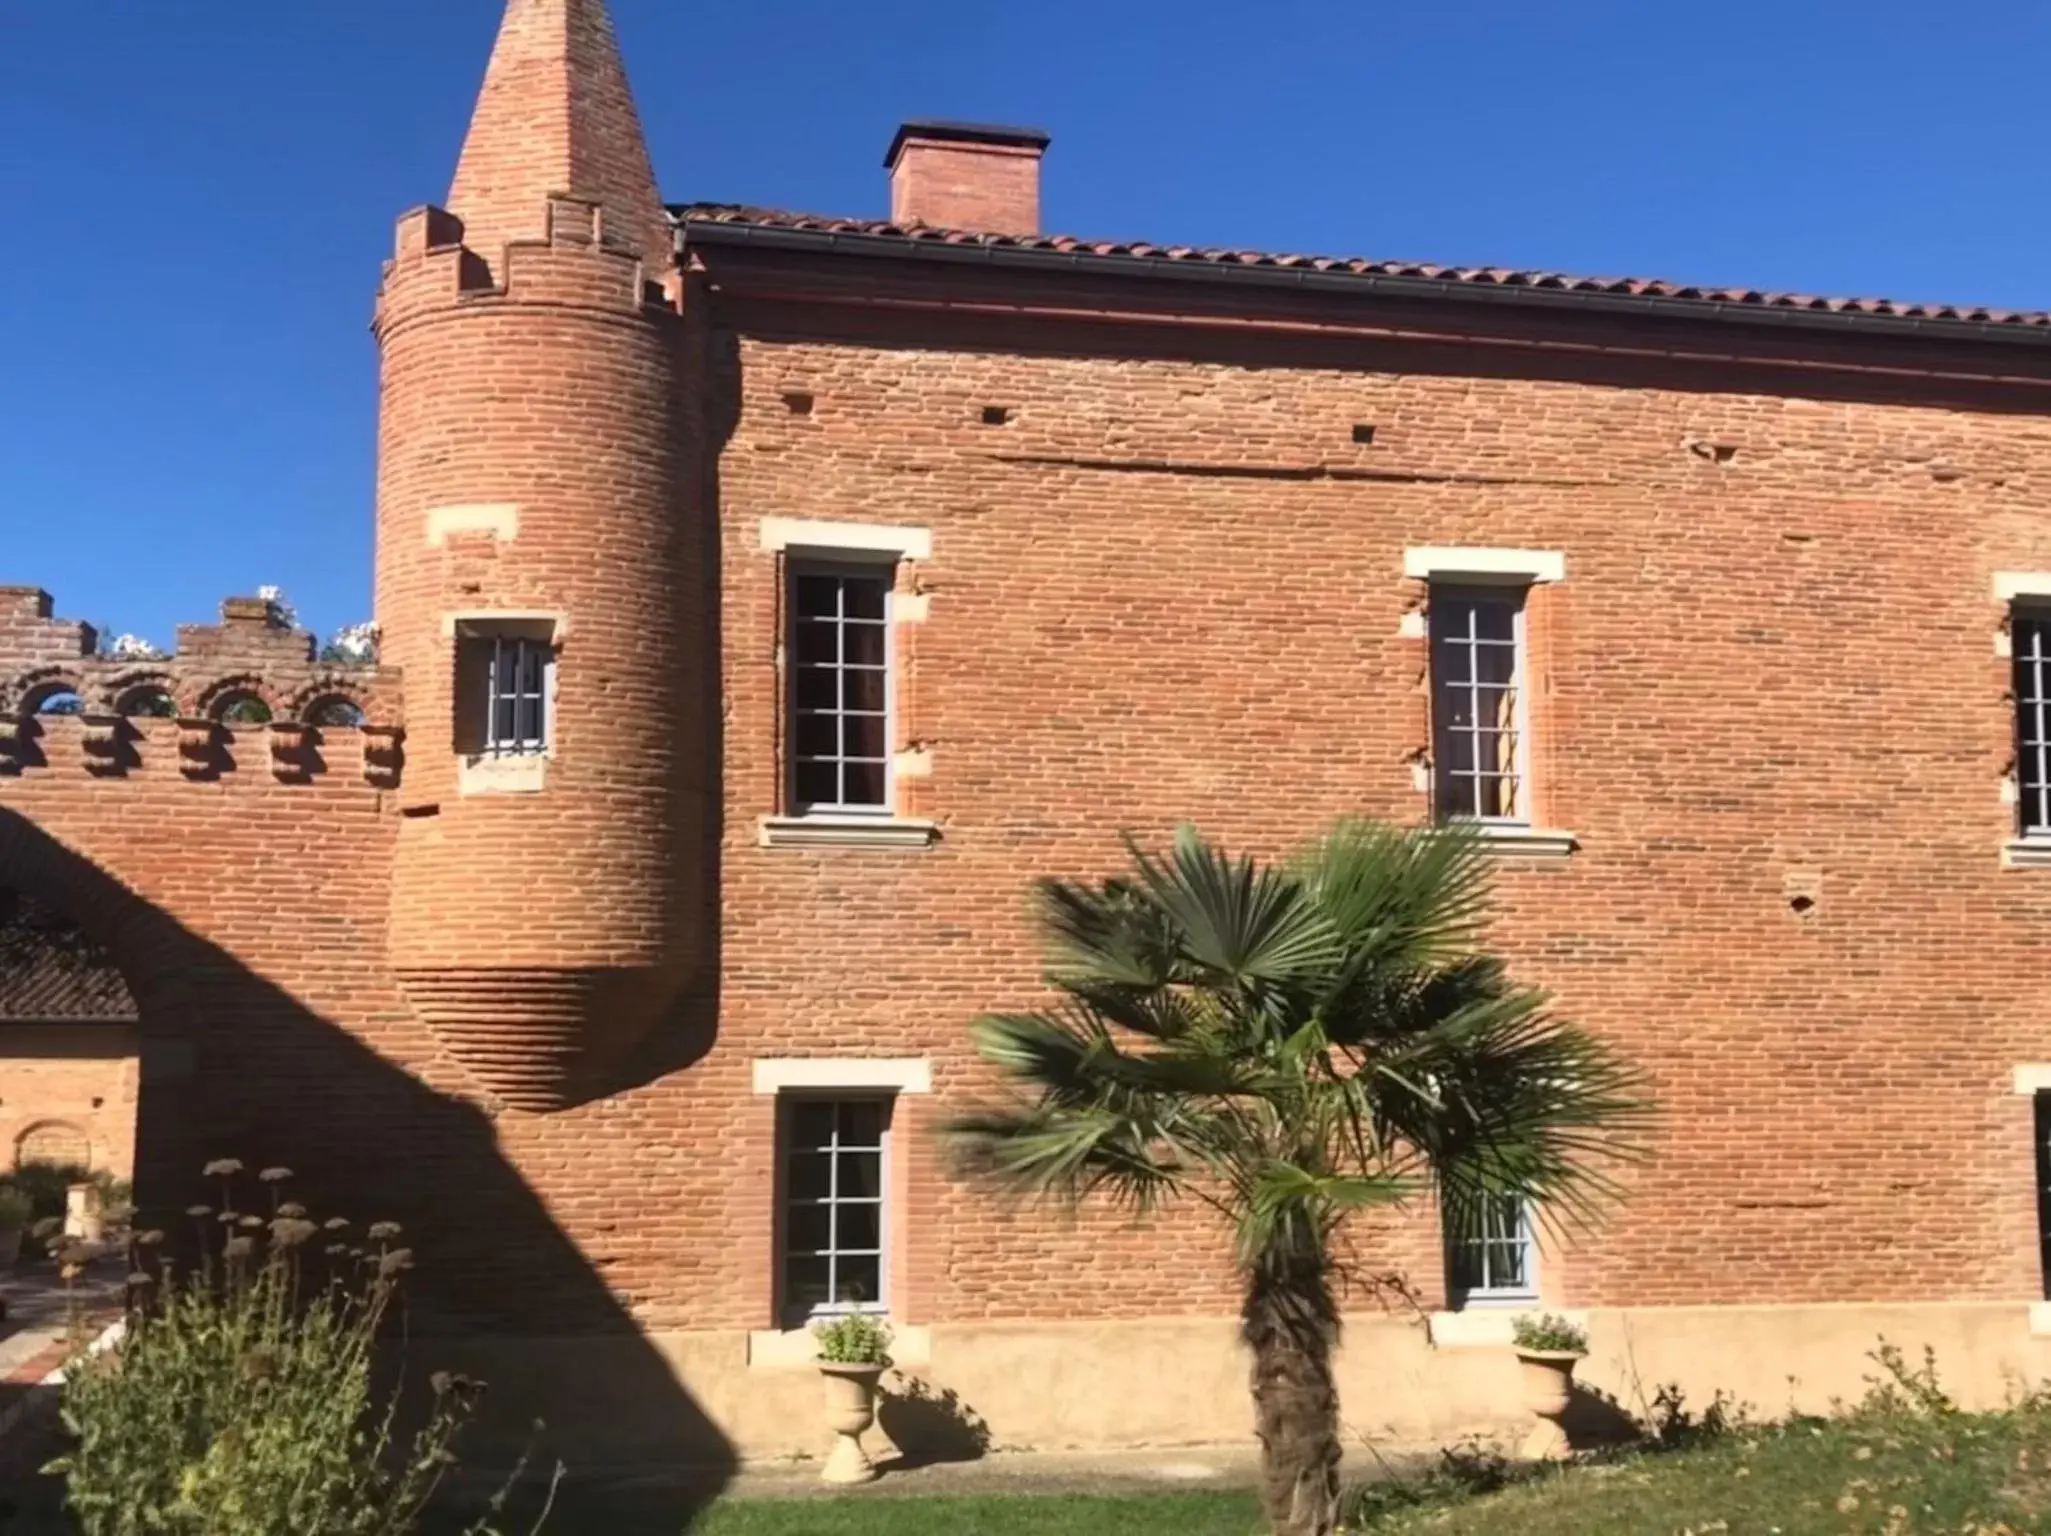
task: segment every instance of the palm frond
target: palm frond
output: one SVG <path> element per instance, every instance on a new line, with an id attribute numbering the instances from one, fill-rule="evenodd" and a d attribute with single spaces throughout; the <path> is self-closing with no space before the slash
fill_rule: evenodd
<path id="1" fill-rule="evenodd" d="M 1488 915 L 1491 875 L 1487 852 L 1474 830 L 1454 824 L 1402 829 L 1377 821 L 1343 821 L 1297 856 L 1292 867 L 1341 940 L 1353 968 L 1413 970 L 1451 961 L 1473 952 L 1482 937 Z"/>
<path id="2" fill-rule="evenodd" d="M 1207 978 L 1245 985 L 1303 983 L 1337 963 L 1341 953 L 1336 932 L 1295 880 L 1281 870 L 1243 857 L 1232 859 L 1186 826 L 1179 829 L 1168 858 L 1159 860 L 1128 840 L 1143 891 L 1173 925 L 1181 954 Z"/>
<path id="3" fill-rule="evenodd" d="M 1085 1107 L 1064 1109 L 978 1110 L 956 1118 L 946 1127 L 961 1167 L 1019 1191 L 1074 1203 L 1103 1192 L 1119 1205 L 1148 1212 L 1180 1192 L 1188 1171 L 1160 1146 L 1140 1138 L 1129 1120 L 1109 1111 Z"/>
<path id="4" fill-rule="evenodd" d="M 1172 981 L 1179 958 L 1173 922 L 1128 881 L 1119 878 L 1096 886 L 1046 879 L 1035 886 L 1035 916 L 1046 946 L 1049 974 L 1058 984 L 1118 987 L 1146 991 Z"/>

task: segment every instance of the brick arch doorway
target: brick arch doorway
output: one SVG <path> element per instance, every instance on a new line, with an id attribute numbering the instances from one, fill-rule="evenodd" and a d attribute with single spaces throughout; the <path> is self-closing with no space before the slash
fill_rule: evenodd
<path id="1" fill-rule="evenodd" d="M 0 872 L 0 1176 L 35 1165 L 133 1180 L 141 1083 L 140 1011 L 125 976 L 108 946 L 47 899 L 8 882 Z"/>

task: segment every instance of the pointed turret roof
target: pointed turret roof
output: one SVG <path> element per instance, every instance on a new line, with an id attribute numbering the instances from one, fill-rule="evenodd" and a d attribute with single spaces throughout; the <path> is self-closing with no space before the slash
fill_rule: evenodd
<path id="1" fill-rule="evenodd" d="M 567 193 L 603 205 L 610 234 L 639 246 L 644 259 L 657 269 L 668 261 L 672 238 L 605 0 L 510 0 L 449 195 L 448 210 L 464 222 L 464 243 L 497 267 L 506 241 L 543 238 L 548 232 L 548 198 Z"/>

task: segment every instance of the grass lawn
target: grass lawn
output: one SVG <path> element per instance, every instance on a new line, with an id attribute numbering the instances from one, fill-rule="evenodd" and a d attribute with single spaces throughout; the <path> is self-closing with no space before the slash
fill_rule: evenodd
<path id="1" fill-rule="evenodd" d="M 1369 1490 L 1345 1529 L 1363 1536 L 2051 1536 L 2051 1398 L 1994 1415 L 1951 1411 L 1931 1376 L 1898 1378 L 1912 1390 L 1885 1392 L 1846 1417 L 1694 1434 L 1686 1448 L 1644 1450 L 1566 1467 L 1519 1473 L 1486 1461 L 1456 1460 L 1451 1474 Z M 1251 1536 L 1263 1528 L 1250 1494 L 1178 1493 L 1138 1497 L 856 1498 L 805 1502 L 737 1502 L 715 1506 L 692 1529 L 691 1536 L 1087 1536 Z"/>
<path id="2" fill-rule="evenodd" d="M 1250 1536 L 1260 1528 L 1257 1503 L 1250 1494 L 1175 1494 L 1131 1497 L 1025 1496 L 970 1498 L 912 1497 L 823 1501 L 747 1501 L 718 1505 L 692 1526 L 690 1536 Z"/>
<path id="3" fill-rule="evenodd" d="M 1387 1513 L 1351 1528 L 1384 1536 L 1774 1536 L 2038 1536 L 2051 1532 L 2051 1411 L 2041 1408 L 1994 1415 L 1873 1415 L 1733 1435 L 1690 1449 L 1556 1471 L 1491 1494 Z"/>

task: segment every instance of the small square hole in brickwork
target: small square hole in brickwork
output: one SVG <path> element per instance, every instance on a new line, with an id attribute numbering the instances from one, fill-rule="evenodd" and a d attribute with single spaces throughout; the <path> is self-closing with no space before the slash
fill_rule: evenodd
<path id="1" fill-rule="evenodd" d="M 1376 429 L 1373 423 L 1356 423 L 1352 428 L 1352 439 L 1354 443 L 1365 446 L 1372 445 L 1375 440 Z"/>
<path id="2" fill-rule="evenodd" d="M 781 398 L 792 416 L 809 416 L 814 410 L 815 396 L 809 392 L 784 392 Z"/>
<path id="3" fill-rule="evenodd" d="M 981 422 L 987 426 L 1002 426 L 1008 424 L 1011 418 L 1010 408 L 1000 405 L 985 405 L 981 411 Z"/>

